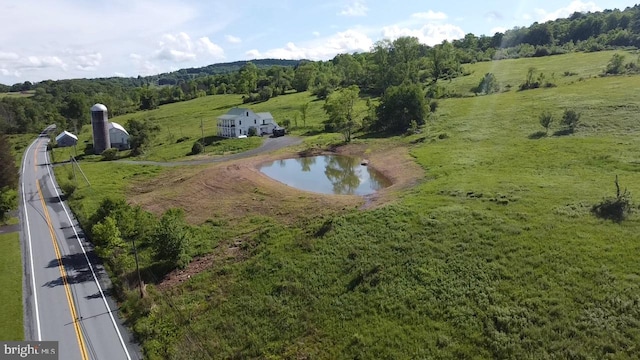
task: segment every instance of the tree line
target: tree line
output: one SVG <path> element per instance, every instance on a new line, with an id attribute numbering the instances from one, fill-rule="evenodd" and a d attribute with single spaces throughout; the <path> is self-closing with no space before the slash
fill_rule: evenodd
<path id="1" fill-rule="evenodd" d="M 405 84 L 426 83 L 425 94 L 433 99 L 448 95 L 437 83 L 441 79 L 448 79 L 463 74 L 463 64 L 509 58 L 544 56 L 576 51 L 596 51 L 616 47 L 640 47 L 640 5 L 623 9 L 589 13 L 574 13 L 569 18 L 533 24 L 528 27 L 517 27 L 491 36 L 468 34 L 461 39 L 443 42 L 433 47 L 422 44 L 415 38 L 408 37 L 377 42 L 369 52 L 350 54 L 339 54 L 327 61 L 256 60 L 212 65 L 145 77 L 128 78 L 81 79 L 54 81 L 48 80 L 34 84 L 26 82 L 10 86 L 0 85 L 0 91 L 19 91 L 28 93 L 29 97 L 7 97 L 0 99 L 0 130 L 9 133 L 37 132 L 46 124 L 56 123 L 72 132 L 89 122 L 88 107 L 97 102 L 105 104 L 114 115 L 155 108 L 163 104 L 188 100 L 207 95 L 228 94 L 241 94 L 245 102 L 264 101 L 291 91 L 310 91 L 320 99 L 326 99 L 335 90 L 356 85 L 362 94 L 381 97 L 388 88 Z"/>

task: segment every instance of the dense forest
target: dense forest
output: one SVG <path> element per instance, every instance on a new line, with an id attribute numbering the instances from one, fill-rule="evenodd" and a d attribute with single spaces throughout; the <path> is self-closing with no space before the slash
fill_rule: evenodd
<path id="1" fill-rule="evenodd" d="M 574 51 L 594 51 L 622 47 L 640 47 L 640 5 L 624 9 L 589 13 L 575 13 L 568 18 L 516 28 L 492 36 L 468 34 L 463 38 L 431 47 L 420 43 L 416 38 L 405 37 L 394 40 L 380 40 L 368 53 L 338 54 L 329 61 L 296 61 L 271 59 L 218 64 L 144 77 L 60 80 L 56 81 L 48 80 L 36 83 L 25 82 L 9 86 L 0 84 L 0 92 L 22 92 L 29 96 L 0 98 L 0 132 L 11 133 L 37 132 L 46 124 L 54 123 L 73 131 L 89 121 L 87 109 L 96 101 L 105 104 L 113 115 L 155 108 L 160 105 L 215 94 L 243 94 L 246 102 L 264 101 L 291 91 L 311 91 L 323 100 L 335 90 L 355 85 L 361 93 L 382 96 L 389 88 L 406 84 L 422 84 L 424 95 L 433 98 L 449 96 L 438 84 L 438 80 L 464 75 L 464 63 L 512 58 L 548 56 Z"/>

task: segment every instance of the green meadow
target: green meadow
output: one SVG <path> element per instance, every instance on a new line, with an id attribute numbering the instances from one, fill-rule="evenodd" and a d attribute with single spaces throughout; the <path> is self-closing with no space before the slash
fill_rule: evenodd
<path id="1" fill-rule="evenodd" d="M 515 358 L 632 359 L 640 357 L 640 207 L 640 76 L 599 76 L 614 52 L 599 52 L 464 65 L 469 75 L 440 83 L 456 97 L 438 100 L 438 109 L 419 134 L 383 139 L 356 138 L 373 149 L 390 141 L 409 148 L 413 158 L 424 170 L 424 180 L 400 193 L 393 202 L 371 210 L 350 210 L 298 224 L 287 224 L 275 214 L 262 214 L 260 231 L 242 239 L 241 259 L 213 261 L 209 268 L 167 291 L 151 288 L 145 315 L 132 324 L 150 359 L 231 358 L 356 358 L 360 359 L 469 358 Z M 200 134 L 201 119 L 211 135 L 215 118 L 239 102 L 238 96 L 210 96 L 187 102 L 163 106 L 156 110 L 114 118 L 118 122 L 147 117 L 160 123 L 163 132 L 151 152 L 173 159 L 186 150 L 163 138 L 189 136 L 188 147 Z M 82 164 L 89 179 L 111 178 L 92 182 L 92 190 L 80 189 L 74 207 L 94 208 L 105 192 L 125 195 L 130 182 L 157 175 L 161 169 L 104 162 Z M 285 95 L 250 107 L 256 111 L 270 111 L 277 119 L 292 116 L 301 104 L 311 101 L 307 127 L 318 129 L 325 118 L 321 103 L 307 93 Z M 604 198 L 614 196 L 616 174 L 622 188 L 631 192 L 634 210 L 620 223 L 595 217 L 590 209 Z M 498 94 L 475 96 L 472 90 L 487 71 L 493 73 L 504 90 Z M 557 87 L 517 91 L 532 66 Z M 581 114 L 575 133 L 564 136 L 559 121 L 566 108 Z M 555 116 L 548 135 L 543 133 L 537 118 L 543 110 Z M 208 225 L 224 232 L 225 219 L 215 219 Z M 69 172 L 58 166 L 56 174 L 69 179 Z M 627 53 L 626 61 L 636 61 L 637 53 Z M 308 138 L 308 143 L 325 140 L 325 136 Z"/>
<path id="2" fill-rule="evenodd" d="M 16 341 L 24 339 L 23 318 L 22 293 L 22 272 L 20 244 L 18 231 L 6 234 L 0 234 L 0 244 L 3 250 L 0 259 L 0 296 L 3 300 L 3 308 L 0 312 L 0 339 L 7 341 Z"/>

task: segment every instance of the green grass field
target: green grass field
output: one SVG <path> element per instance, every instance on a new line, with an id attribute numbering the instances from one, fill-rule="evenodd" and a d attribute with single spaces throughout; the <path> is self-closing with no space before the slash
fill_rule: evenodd
<path id="1" fill-rule="evenodd" d="M 631 359 L 640 357 L 640 269 L 637 264 L 640 253 L 640 98 L 636 97 L 640 76 L 598 77 L 614 52 L 603 52 L 465 65 L 471 75 L 441 83 L 450 91 L 469 97 L 440 99 L 437 114 L 418 135 L 388 139 L 355 139 L 373 147 L 393 141 L 410 148 L 411 154 L 424 169 L 425 180 L 401 193 L 394 203 L 372 210 L 356 210 L 285 227 L 276 214 L 265 214 L 261 231 L 247 239 L 242 262 L 215 261 L 210 268 L 168 292 L 154 294 L 150 314 L 132 326 L 143 336 L 148 358 L 189 358 L 204 353 L 217 358 L 358 358 L 362 359 L 431 358 L 515 358 Z M 114 180 L 93 184 L 91 192 L 80 189 L 84 204 L 97 204 L 93 198 L 108 192 L 123 193 L 130 176 L 145 170 L 152 177 L 160 171 L 98 162 L 87 165 L 85 171 L 99 178 L 111 176 Z M 201 116 L 213 119 L 227 109 L 211 110 L 215 95 L 130 116 L 152 116 L 169 123 L 189 112 L 183 131 L 197 137 Z M 634 197 L 635 211 L 621 224 L 597 218 L 589 211 L 594 204 L 615 194 L 614 176 Z M 283 96 L 251 107 L 257 111 L 271 111 L 276 117 L 285 116 L 312 97 L 304 93 Z M 531 65 L 555 80 L 556 88 L 516 91 Z M 487 71 L 513 90 L 486 96 L 473 96 L 470 91 Z M 581 113 L 581 123 L 573 135 L 555 136 L 563 110 L 571 108 Z M 557 119 L 547 137 L 531 137 L 542 129 L 537 116 L 546 109 Z M 313 117 L 308 126 L 320 125 L 322 102 L 312 102 Z M 224 230 L 224 218 L 214 225 Z M 564 77 L 565 70 L 578 74 Z"/>
<path id="2" fill-rule="evenodd" d="M 16 341 L 24 339 L 23 318 L 22 293 L 22 272 L 20 244 L 18 232 L 6 234 L 0 234 L 0 246 L 3 248 L 0 256 L 0 297 L 2 300 L 2 311 L 0 311 L 0 339 L 7 341 Z"/>
<path id="3" fill-rule="evenodd" d="M 31 91 L 19 92 L 10 92 L 0 93 L 0 98 L 5 97 L 30 97 L 34 95 L 35 94 L 35 90 L 29 90 Z"/>

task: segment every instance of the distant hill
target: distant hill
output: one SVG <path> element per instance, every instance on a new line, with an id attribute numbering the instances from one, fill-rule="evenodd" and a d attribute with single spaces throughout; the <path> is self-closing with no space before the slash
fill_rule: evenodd
<path id="1" fill-rule="evenodd" d="M 181 69 L 176 71 L 149 76 L 143 78 L 152 83 L 156 83 L 159 85 L 173 85 L 182 80 L 189 80 L 195 78 L 204 76 L 224 74 L 238 71 L 244 65 L 249 62 L 255 64 L 258 69 L 272 67 L 272 66 L 295 67 L 303 60 L 266 59 L 258 59 L 256 60 L 247 60 L 213 64 L 202 67 Z"/>

